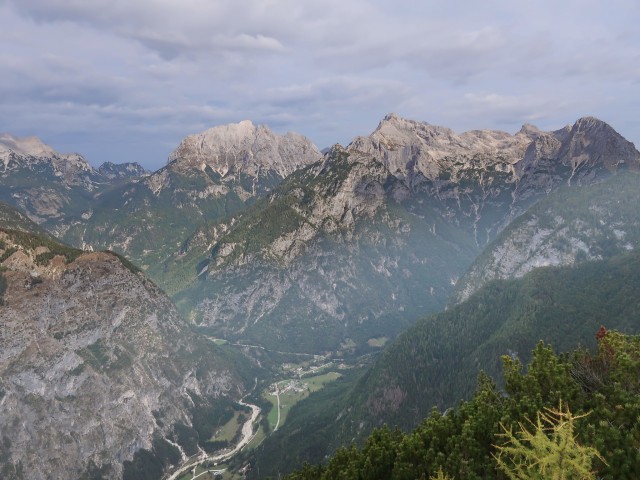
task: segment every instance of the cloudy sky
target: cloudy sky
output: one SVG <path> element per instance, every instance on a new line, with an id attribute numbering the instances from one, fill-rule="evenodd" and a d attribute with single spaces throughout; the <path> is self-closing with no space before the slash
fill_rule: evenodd
<path id="1" fill-rule="evenodd" d="M 248 119 L 281 132 L 293 130 L 310 137 L 320 148 L 370 133 L 386 113 L 395 112 L 405 117 L 451 127 L 457 131 L 486 128 L 516 132 L 525 121 L 546 129 L 558 129 L 584 115 L 594 115 L 606 121 L 640 147 L 640 6 L 636 0 L 454 0 L 446 1 L 416 0 L 0 0 L 0 132 L 38 136 L 60 151 L 83 153 L 91 163 L 139 161 L 149 168 L 159 168 L 184 136 L 216 125 Z"/>

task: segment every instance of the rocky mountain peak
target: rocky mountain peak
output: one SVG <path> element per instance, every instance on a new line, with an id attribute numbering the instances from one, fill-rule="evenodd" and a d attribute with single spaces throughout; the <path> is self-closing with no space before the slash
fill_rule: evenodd
<path id="1" fill-rule="evenodd" d="M 119 179 L 134 178 L 143 176 L 149 174 L 141 165 L 136 162 L 130 162 L 118 164 L 111 162 L 104 162 L 98 169 L 98 171 L 101 175 L 110 180 Z"/>
<path id="2" fill-rule="evenodd" d="M 449 128 L 432 125 L 426 122 L 422 122 L 403 118 L 394 113 L 390 113 L 384 117 L 372 135 L 386 139 L 388 144 L 392 145 L 402 143 L 410 142 L 417 136 L 429 145 L 435 145 L 442 142 L 448 142 L 455 136 L 455 132 Z"/>
<path id="3" fill-rule="evenodd" d="M 493 163 L 498 159 L 506 165 L 514 163 L 521 157 L 530 140 L 527 136 L 514 136 L 505 132 L 485 130 L 476 130 L 457 135 L 452 129 L 417 121 L 404 119 L 395 114 L 389 114 L 380 123 L 374 132 L 369 137 L 357 137 L 348 147 L 349 151 L 371 155 L 381 161 L 396 177 L 407 181 L 412 186 L 421 183 L 426 179 L 432 181 L 437 180 L 442 172 L 449 171 L 457 164 L 462 167 L 470 165 L 472 158 L 475 163 L 482 162 L 482 158 L 489 158 Z"/>
<path id="4" fill-rule="evenodd" d="M 574 124 L 573 127 L 574 130 L 588 130 L 595 129 L 599 130 L 604 129 L 612 129 L 607 123 L 595 117 L 592 116 L 580 117 Z"/>
<path id="5" fill-rule="evenodd" d="M 528 123 L 524 123 L 521 128 L 517 134 L 525 135 L 525 136 L 529 137 L 534 138 L 541 134 L 541 130 L 536 126 Z"/>
<path id="6" fill-rule="evenodd" d="M 534 182 L 523 182 L 521 190 L 547 188 L 539 183 L 552 179 L 554 183 L 577 180 L 584 176 L 597 177 L 600 172 L 612 172 L 622 165 L 626 168 L 640 168 L 640 155 L 633 144 L 627 141 L 606 123 L 593 117 L 585 117 L 562 129 L 552 132 L 544 132 L 532 125 L 526 124 L 514 135 L 503 131 L 487 130 L 473 130 L 459 134 L 448 128 L 431 125 L 425 122 L 404 119 L 392 113 L 385 116 L 373 133 L 367 137 L 358 137 L 348 146 L 347 151 L 370 155 L 378 159 L 397 177 L 406 181 L 413 190 L 426 183 L 440 185 L 443 179 L 460 178 L 460 173 L 472 170 L 479 172 L 489 170 L 510 173 L 512 182 L 517 182 L 528 176 L 536 177 Z"/>
<path id="7" fill-rule="evenodd" d="M 608 124 L 594 117 L 583 117 L 573 124 L 552 132 L 540 132 L 528 146 L 523 158 L 516 166 L 516 171 L 519 178 L 528 176 L 537 181 L 545 176 L 538 175 L 541 171 L 552 172 L 560 176 L 564 170 L 567 183 L 580 182 L 584 179 L 588 182 L 602 173 L 612 173 L 621 168 L 636 170 L 640 169 L 640 154 L 633 144 L 625 139 Z"/>
<path id="8" fill-rule="evenodd" d="M 5 150 L 10 150 L 21 155 L 39 157 L 52 156 L 56 154 L 55 150 L 42 142 L 39 138 L 34 136 L 24 137 L 17 137 L 7 133 L 0 134 L 0 149 Z"/>
<path id="9" fill-rule="evenodd" d="M 186 137 L 169 157 L 169 161 L 174 167 L 201 168 L 209 167 L 222 176 L 239 173 L 257 176 L 261 171 L 268 170 L 274 171 L 283 178 L 297 169 L 321 159 L 322 155 L 315 145 L 304 136 L 290 132 L 283 135 L 277 134 L 264 125 L 256 126 L 249 119 L 239 123 L 217 126 L 200 133 Z"/>
<path id="10" fill-rule="evenodd" d="M 21 167 L 30 164 L 50 164 L 54 171 L 59 175 L 64 175 L 74 172 L 78 172 L 86 173 L 93 172 L 93 168 L 81 155 L 73 153 L 69 154 L 59 153 L 50 146 L 42 142 L 39 138 L 34 136 L 24 137 L 18 137 L 5 133 L 0 135 L 0 159 L 4 164 L 4 170 L 11 168 Z"/>

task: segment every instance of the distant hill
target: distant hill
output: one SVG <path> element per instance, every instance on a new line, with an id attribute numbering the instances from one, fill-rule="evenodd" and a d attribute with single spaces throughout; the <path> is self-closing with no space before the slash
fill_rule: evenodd
<path id="1" fill-rule="evenodd" d="M 145 173 L 144 169 L 138 164 L 132 163 L 116 166 L 106 163 L 98 169 L 93 168 L 80 154 L 59 153 L 36 137 L 22 138 L 0 133 L 0 200 L 20 208 L 29 218 L 56 235 L 61 236 L 66 232 L 72 222 L 80 220 L 82 214 L 89 210 L 94 202 L 97 194 L 125 180 L 136 178 Z"/>

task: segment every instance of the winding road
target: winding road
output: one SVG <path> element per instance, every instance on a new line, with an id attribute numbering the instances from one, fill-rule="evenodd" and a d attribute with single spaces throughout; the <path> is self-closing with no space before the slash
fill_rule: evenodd
<path id="1" fill-rule="evenodd" d="M 253 439 L 253 424 L 259 415 L 261 410 L 258 406 L 252 404 L 244 403 L 244 398 L 237 403 L 243 406 L 251 408 L 252 412 L 251 417 L 242 425 L 242 437 L 236 446 L 230 451 L 216 455 L 209 455 L 203 452 L 195 457 L 192 457 L 185 462 L 169 476 L 163 477 L 167 480 L 175 480 L 189 471 L 194 470 L 196 466 L 207 461 L 216 463 L 228 461 Z"/>
<path id="2" fill-rule="evenodd" d="M 278 384 L 276 381 L 275 386 L 275 391 L 277 399 L 277 421 L 273 431 L 276 432 L 279 426 L 281 415 L 280 400 Z"/>

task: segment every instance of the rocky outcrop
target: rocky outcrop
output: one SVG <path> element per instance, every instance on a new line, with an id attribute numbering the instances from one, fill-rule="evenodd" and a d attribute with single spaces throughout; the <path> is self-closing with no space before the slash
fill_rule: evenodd
<path id="1" fill-rule="evenodd" d="M 299 134 L 290 132 L 283 135 L 278 135 L 265 126 L 255 126 L 249 119 L 238 123 L 214 127 L 199 134 L 186 137 L 169 157 L 169 164 L 174 163 L 173 168 L 193 167 L 203 169 L 206 165 L 223 178 L 243 174 L 250 177 L 258 178 L 266 172 L 272 172 L 283 178 L 300 168 L 319 160 L 322 155 L 317 148 L 310 140 Z"/>
<path id="2" fill-rule="evenodd" d="M 133 179 L 150 174 L 141 165 L 135 162 L 129 162 L 118 164 L 110 162 L 104 162 L 98 169 L 98 173 L 103 177 L 111 181 L 118 179 Z"/>
<path id="3" fill-rule="evenodd" d="M 536 268 L 552 266 L 567 266 L 586 261 L 605 259 L 640 247 L 640 215 L 635 207 L 640 201 L 640 176 L 637 172 L 612 177 L 600 183 L 580 188 L 567 188 L 551 194 L 515 220 L 481 253 L 458 283 L 450 303 L 461 303 L 491 280 L 519 278 Z"/>
<path id="4" fill-rule="evenodd" d="M 357 223 L 363 220 L 390 219 L 384 212 L 389 200 L 400 202 L 409 197 L 409 189 L 398 180 L 380 163 L 365 155 L 347 152 L 339 145 L 335 145 L 324 160 L 297 172 L 263 202 L 264 208 L 259 208 L 230 220 L 229 224 L 216 226 L 213 231 L 224 235 L 212 235 L 209 241 L 215 244 L 216 253 L 212 267 L 217 268 L 231 261 L 244 264 L 260 259 L 274 260 L 285 264 L 305 252 L 305 247 L 324 234 L 335 235 L 343 241 L 354 241 L 365 232 L 355 230 Z M 272 233 L 257 243 L 251 235 L 252 231 L 258 232 L 267 229 Z M 395 226 L 391 220 L 390 229 Z"/>
<path id="5" fill-rule="evenodd" d="M 82 253 L 43 238 L 3 229 L 0 234 L 2 301 L 0 311 L 0 474 L 3 478 L 79 478 L 88 471 L 99 472 L 106 478 L 121 478 L 124 461 L 131 460 L 139 449 L 151 450 L 159 442 L 170 448 L 178 440 L 173 429 L 178 424 L 191 425 L 194 402 L 214 402 L 223 397 L 239 398 L 243 386 L 235 372 L 223 361 L 212 343 L 193 334 L 162 291 L 112 253 Z"/>
<path id="6" fill-rule="evenodd" d="M 595 175 L 594 170 L 612 172 L 624 167 L 637 170 L 640 166 L 640 154 L 635 147 L 604 122 L 592 117 L 581 118 L 574 124 L 553 132 L 543 132 L 531 125 L 524 125 L 520 131 L 514 135 L 502 131 L 476 130 L 458 134 L 450 129 L 412 120 L 404 119 L 394 114 L 389 114 L 380 123 L 376 130 L 368 137 L 357 137 L 348 147 L 349 151 L 366 153 L 380 160 L 394 175 L 407 180 L 408 184 L 418 189 L 426 181 L 432 183 L 445 179 L 454 184 L 459 171 L 472 168 L 482 172 L 493 169 L 509 173 L 511 182 L 526 183 L 530 177 L 538 177 L 537 187 L 542 185 L 540 178 L 544 173 L 547 188 L 556 187 L 557 180 L 568 183 L 578 180 L 586 174 Z M 520 185 L 520 191 L 527 190 Z M 548 178 L 556 175 L 561 178 Z"/>
<path id="7" fill-rule="evenodd" d="M 374 132 L 367 137 L 357 137 L 348 147 L 349 151 L 365 153 L 379 159 L 394 175 L 406 180 L 409 185 L 416 188 L 426 180 L 433 182 L 442 178 L 446 172 L 450 174 L 458 169 L 470 166 L 481 169 L 498 162 L 505 171 L 512 171 L 511 166 L 521 159 L 531 139 L 527 134 L 511 135 L 505 132 L 484 130 L 467 132 L 459 135 L 449 128 L 431 125 L 427 123 L 402 118 L 394 114 L 389 114 L 380 123 Z"/>

